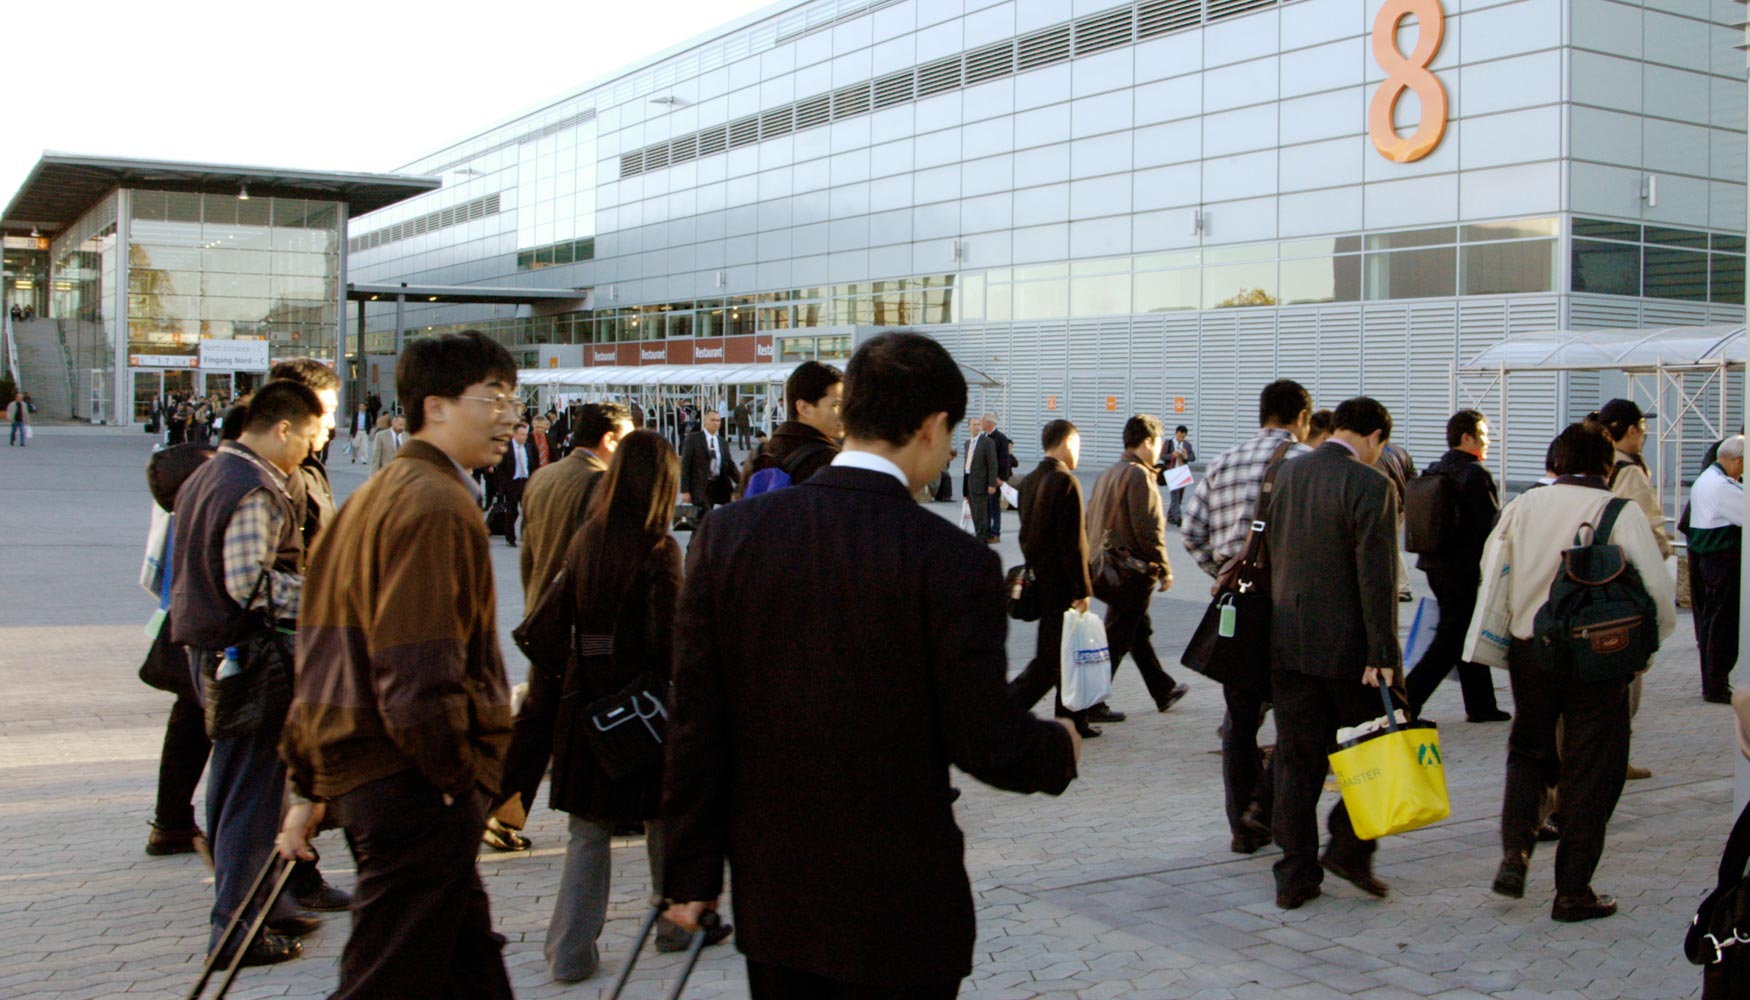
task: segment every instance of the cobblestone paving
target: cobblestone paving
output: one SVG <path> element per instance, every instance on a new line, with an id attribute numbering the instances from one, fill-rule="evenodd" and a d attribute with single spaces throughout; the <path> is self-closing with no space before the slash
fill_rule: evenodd
<path id="1" fill-rule="evenodd" d="M 1454 814 L 1444 823 L 1383 842 L 1376 861 L 1393 894 L 1381 902 L 1330 879 L 1324 897 L 1291 914 L 1276 911 L 1269 869 L 1275 850 L 1246 858 L 1228 853 L 1216 750 L 1222 700 L 1215 685 L 1179 670 L 1193 692 L 1167 715 L 1144 711 L 1148 697 L 1129 666 L 1119 676 L 1114 703 L 1133 715 L 1086 745 L 1079 781 L 1061 798 L 1009 796 L 962 776 L 958 813 L 979 908 L 979 938 L 966 997 L 1247 998 L 1665 998 L 1695 995 L 1700 977 L 1681 957 L 1681 935 L 1708 885 L 1732 817 L 1729 710 L 1700 702 L 1688 615 L 1648 681 L 1632 757 L 1655 774 L 1626 788 L 1596 884 L 1623 901 L 1619 916 L 1591 924 L 1552 924 L 1550 852 L 1536 857 L 1524 901 L 1491 896 L 1506 725 L 1465 725 L 1456 683 L 1438 693 L 1428 711 L 1441 727 Z M 43 433 L 28 451 L 9 450 L 0 466 L 0 525 L 7 552 L 0 596 L 0 998 L 178 997 L 195 979 L 205 942 L 212 879 L 195 857 L 150 858 L 142 852 L 168 698 L 135 680 L 151 601 L 135 586 L 148 501 L 139 469 L 150 443 L 142 436 Z M 480 862 L 519 997 L 599 997 L 622 962 L 650 887 L 640 842 L 619 839 L 603 973 L 569 987 L 549 981 L 540 952 L 562 856 L 563 819 L 540 805 L 528 830 L 537 847 L 526 855 L 483 854 Z M 347 921 L 339 916 L 308 939 L 302 961 L 242 974 L 233 997 L 322 997 L 332 988 Z M 1155 602 L 1156 646 L 1172 662 L 1201 611 L 1200 577 L 1183 558 L 1180 590 Z M 741 997 L 746 993 L 740 958 L 728 946 L 710 951 L 693 976 L 689 997 Z M 682 957 L 645 953 L 627 996 L 664 996 Z M 505 636 L 521 612 L 513 551 L 495 549 Z M 350 860 L 337 834 L 327 834 L 324 870 L 337 884 L 351 885 Z M 1032 627 L 1018 626 L 1010 637 L 1011 668 L 1018 671 L 1032 651 Z M 363 479 L 342 457 L 334 472 L 342 494 Z M 1017 560 L 1012 515 L 1002 552 Z"/>

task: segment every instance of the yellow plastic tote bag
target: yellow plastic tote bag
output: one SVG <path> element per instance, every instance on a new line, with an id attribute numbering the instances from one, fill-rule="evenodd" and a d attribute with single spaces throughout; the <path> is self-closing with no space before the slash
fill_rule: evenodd
<path id="1" fill-rule="evenodd" d="M 1398 724 L 1389 692 L 1383 685 L 1380 689 L 1386 712 L 1384 720 L 1375 720 L 1376 729 L 1339 745 L 1328 757 L 1357 836 L 1365 841 L 1411 831 L 1448 817 L 1450 807 L 1437 729 L 1433 723 L 1420 720 Z"/>

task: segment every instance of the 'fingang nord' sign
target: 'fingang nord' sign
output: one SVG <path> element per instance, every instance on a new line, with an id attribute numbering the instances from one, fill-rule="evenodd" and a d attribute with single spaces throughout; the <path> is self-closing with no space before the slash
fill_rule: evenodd
<path id="1" fill-rule="evenodd" d="M 1448 107 L 1447 96 L 1442 84 L 1427 68 L 1438 53 L 1444 34 L 1444 15 L 1439 0 L 1386 0 L 1375 19 L 1372 35 L 1372 49 L 1375 60 L 1387 75 L 1371 99 L 1368 115 L 1369 134 L 1375 147 L 1386 159 L 1402 163 L 1413 162 L 1426 156 L 1438 145 L 1445 131 Z M 1406 90 L 1414 92 L 1421 103 L 1421 117 L 1413 133 L 1407 138 L 1400 137 L 1393 122 L 1395 106 Z M 1414 15 L 1418 31 L 1416 45 L 1407 58 L 1399 49 L 1397 41 L 1398 26 L 1404 18 Z"/>

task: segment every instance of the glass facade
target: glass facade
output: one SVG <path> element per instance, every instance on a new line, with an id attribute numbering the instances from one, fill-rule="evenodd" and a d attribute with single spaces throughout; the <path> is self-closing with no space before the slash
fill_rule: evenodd
<path id="1" fill-rule="evenodd" d="M 113 191 L 55 239 L 49 249 L 52 273 L 51 314 L 60 319 L 74 370 L 113 370 L 117 323 L 115 294 L 122 265 L 117 218 L 119 195 Z"/>
<path id="2" fill-rule="evenodd" d="M 1745 238 L 1741 235 L 1582 218 L 1572 222 L 1572 291 L 1729 304 L 1744 304 Z"/>

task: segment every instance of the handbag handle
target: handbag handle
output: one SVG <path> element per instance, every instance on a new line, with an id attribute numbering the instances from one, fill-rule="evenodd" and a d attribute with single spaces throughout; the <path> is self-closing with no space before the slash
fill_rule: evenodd
<path id="1" fill-rule="evenodd" d="M 1398 732 L 1402 728 L 1397 722 L 1395 717 L 1397 709 L 1392 699 L 1389 686 L 1381 683 L 1378 687 L 1385 707 L 1385 716 L 1388 732 Z"/>

